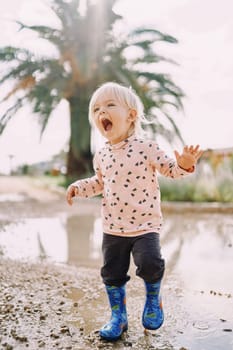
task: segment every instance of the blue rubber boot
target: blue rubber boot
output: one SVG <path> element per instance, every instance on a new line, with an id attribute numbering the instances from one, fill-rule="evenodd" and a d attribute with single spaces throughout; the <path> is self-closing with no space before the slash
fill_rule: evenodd
<path id="1" fill-rule="evenodd" d="M 163 311 L 161 298 L 160 293 L 160 287 L 161 283 L 160 281 L 156 283 L 151 283 L 145 282 L 146 294 L 146 300 L 143 313 L 142 319 L 142 323 L 145 328 L 146 329 L 151 330 L 155 330 L 159 328 L 163 323 L 164 319 L 164 315 Z"/>
<path id="2" fill-rule="evenodd" d="M 100 329 L 100 336 L 104 339 L 110 341 L 115 341 L 119 339 L 123 332 L 128 329 L 127 315 L 126 308 L 126 300 L 125 285 L 121 286 L 122 287 L 110 286 L 106 285 L 106 290 L 107 292 L 112 313 L 110 321 L 106 324 Z"/>

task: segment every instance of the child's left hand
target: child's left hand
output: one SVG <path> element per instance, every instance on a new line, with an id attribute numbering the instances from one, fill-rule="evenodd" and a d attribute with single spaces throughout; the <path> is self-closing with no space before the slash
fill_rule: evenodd
<path id="1" fill-rule="evenodd" d="M 175 149 L 174 153 L 176 158 L 177 163 L 179 166 L 181 168 L 187 171 L 192 172 L 194 169 L 194 167 L 199 159 L 203 153 L 203 151 L 199 149 L 199 145 L 195 146 L 195 148 L 192 144 L 191 146 L 185 146 L 181 155 Z"/>

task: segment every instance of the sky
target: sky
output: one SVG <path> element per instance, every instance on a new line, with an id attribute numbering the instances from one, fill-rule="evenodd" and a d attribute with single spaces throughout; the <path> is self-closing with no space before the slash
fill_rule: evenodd
<path id="1" fill-rule="evenodd" d="M 174 117 L 187 144 L 199 144 L 204 149 L 233 147 L 233 124 L 232 120 L 233 94 L 233 23 L 232 19 L 233 5 L 231 0 L 214 1 L 207 0 L 120 0 L 114 10 L 124 16 L 125 26 L 133 28 L 139 26 L 152 27 L 176 37 L 179 41 L 179 45 L 160 45 L 157 52 L 173 59 L 180 65 L 166 65 L 160 68 L 165 72 L 170 73 L 176 84 L 182 88 L 186 95 L 183 101 L 184 107 L 184 113 L 175 113 Z M 4 133 L 0 138 L 0 172 L 7 172 L 12 165 L 29 163 L 45 160 L 67 147 L 70 132 L 69 128 L 68 105 L 64 101 L 49 122 L 48 126 L 41 140 L 38 124 L 31 116 L 29 107 L 18 113 L 14 120 L 10 122 Z M 30 23 L 37 21 L 41 24 L 56 25 L 56 21 L 51 15 L 43 4 L 47 0 L 8 0 L 1 3 L 0 25 L 1 29 L 0 46 L 4 46 L 9 44 L 16 45 L 24 43 L 28 47 L 37 45 L 39 50 L 47 50 L 46 46 L 40 47 L 40 43 L 35 41 L 29 34 L 23 37 L 18 34 L 13 20 L 18 19 Z M 6 92 L 0 90 L 0 96 Z"/>

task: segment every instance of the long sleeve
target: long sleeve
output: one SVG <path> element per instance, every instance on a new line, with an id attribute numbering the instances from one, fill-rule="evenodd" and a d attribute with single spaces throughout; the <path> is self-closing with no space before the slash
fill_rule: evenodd
<path id="1" fill-rule="evenodd" d="M 95 175 L 89 178 L 84 179 L 76 181 L 71 185 L 78 187 L 79 194 L 78 195 L 79 197 L 83 197 L 87 198 L 99 195 L 103 192 L 103 184 L 102 177 L 99 166 L 98 165 L 97 157 L 95 156 L 93 161 L 95 173 Z"/>
<path id="2" fill-rule="evenodd" d="M 150 156 L 152 160 L 151 162 L 156 169 L 157 169 L 159 173 L 166 177 L 175 178 L 179 178 L 190 174 L 191 173 L 187 171 L 181 168 L 180 168 L 175 159 L 172 158 L 166 155 L 166 153 L 162 150 L 161 150 L 157 144 L 149 144 L 150 152 Z"/>

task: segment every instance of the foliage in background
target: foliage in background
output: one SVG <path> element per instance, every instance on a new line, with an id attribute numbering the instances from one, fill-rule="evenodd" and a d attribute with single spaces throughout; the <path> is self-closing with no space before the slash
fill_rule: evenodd
<path id="1" fill-rule="evenodd" d="M 169 179 L 159 175 L 159 182 L 161 190 L 161 195 L 162 201 L 176 201 L 199 202 L 212 202 L 233 203 L 233 155 L 230 150 L 228 154 L 223 154 L 220 161 L 218 158 L 218 165 L 216 168 L 216 162 L 213 162 L 213 157 L 208 157 L 208 151 L 204 153 L 203 157 L 199 160 L 196 171 L 194 174 L 182 179 Z M 17 175 L 21 174 L 33 177 L 44 186 L 49 187 L 59 187 L 66 189 L 70 183 L 70 179 L 61 173 L 62 167 L 56 167 L 59 163 L 59 159 L 55 158 L 55 163 L 53 162 L 49 163 L 47 167 L 42 170 L 35 166 L 23 167 L 16 172 Z M 41 175 L 46 173 L 46 176 Z"/>
<path id="2" fill-rule="evenodd" d="M 197 167 L 196 173 L 185 178 L 175 180 L 159 176 L 159 181 L 161 192 L 161 197 L 162 201 L 199 202 L 212 202 L 233 203 L 233 169 L 232 165 L 233 155 L 232 157 L 222 162 L 218 169 L 212 169 L 211 163 L 201 160 Z M 54 176 L 54 172 L 52 169 L 51 173 L 46 176 L 41 176 L 35 175 L 35 181 L 46 187 L 61 187 L 66 190 L 70 182 L 68 178 L 62 174 Z M 29 171 L 29 175 L 33 173 Z"/>
<path id="3" fill-rule="evenodd" d="M 229 202 L 233 203 L 233 188 L 232 190 L 233 177 L 226 181 L 225 179 L 221 180 L 217 180 L 211 184 L 206 178 L 202 181 L 198 181 L 187 179 L 182 181 L 176 180 L 176 182 L 171 182 L 161 179 L 160 184 L 162 195 L 161 197 L 163 201 L 180 201 L 203 202 Z"/>
<path id="4" fill-rule="evenodd" d="M 181 109 L 183 93 L 168 74 L 156 71 L 156 64 L 163 62 L 175 63 L 171 60 L 158 54 L 158 45 L 162 42 L 169 44 L 178 43 L 175 38 L 154 28 L 138 28 L 122 35 L 116 35 L 114 31 L 114 25 L 123 19 L 112 10 L 117 0 L 109 0 L 87 1 L 86 13 L 81 14 L 79 10 L 80 0 L 51 0 L 49 4 L 53 14 L 57 18 L 59 25 L 55 28 L 44 25 L 28 25 L 24 23 L 18 22 L 20 31 L 29 31 L 37 34 L 37 39 L 48 42 L 54 47 L 53 54 L 45 56 L 22 47 L 15 47 L 9 46 L 0 48 L 0 61 L 6 64 L 0 74 L 0 85 L 11 82 L 13 87 L 0 103 L 10 102 L 4 114 L 0 116 L 0 134 L 9 122 L 15 116 L 17 111 L 29 102 L 32 107 L 32 117 L 38 117 L 41 125 L 41 134 L 45 129 L 51 114 L 64 98 L 68 103 L 70 112 L 70 128 L 71 132 L 67 162 L 67 172 L 70 177 L 79 177 L 86 173 L 92 171 L 90 145 L 90 129 L 87 116 L 89 99 L 93 91 L 102 83 L 108 81 L 116 81 L 132 87 L 141 98 L 144 104 L 146 114 L 154 119 L 153 132 L 165 136 L 170 142 L 175 137 L 182 138 L 175 122 L 168 112 L 169 108 Z M 134 55 L 127 54 L 131 50 L 136 50 Z M 161 122 L 160 113 L 166 122 Z"/>
<path id="5" fill-rule="evenodd" d="M 229 202 L 233 203 L 233 156 L 227 159 L 223 159 L 221 163 L 219 163 L 217 168 L 212 166 L 211 162 L 201 161 L 198 165 L 196 173 L 185 178 L 176 180 L 171 180 L 160 176 L 159 180 L 162 200 L 167 201 L 180 201 L 203 202 Z"/>

